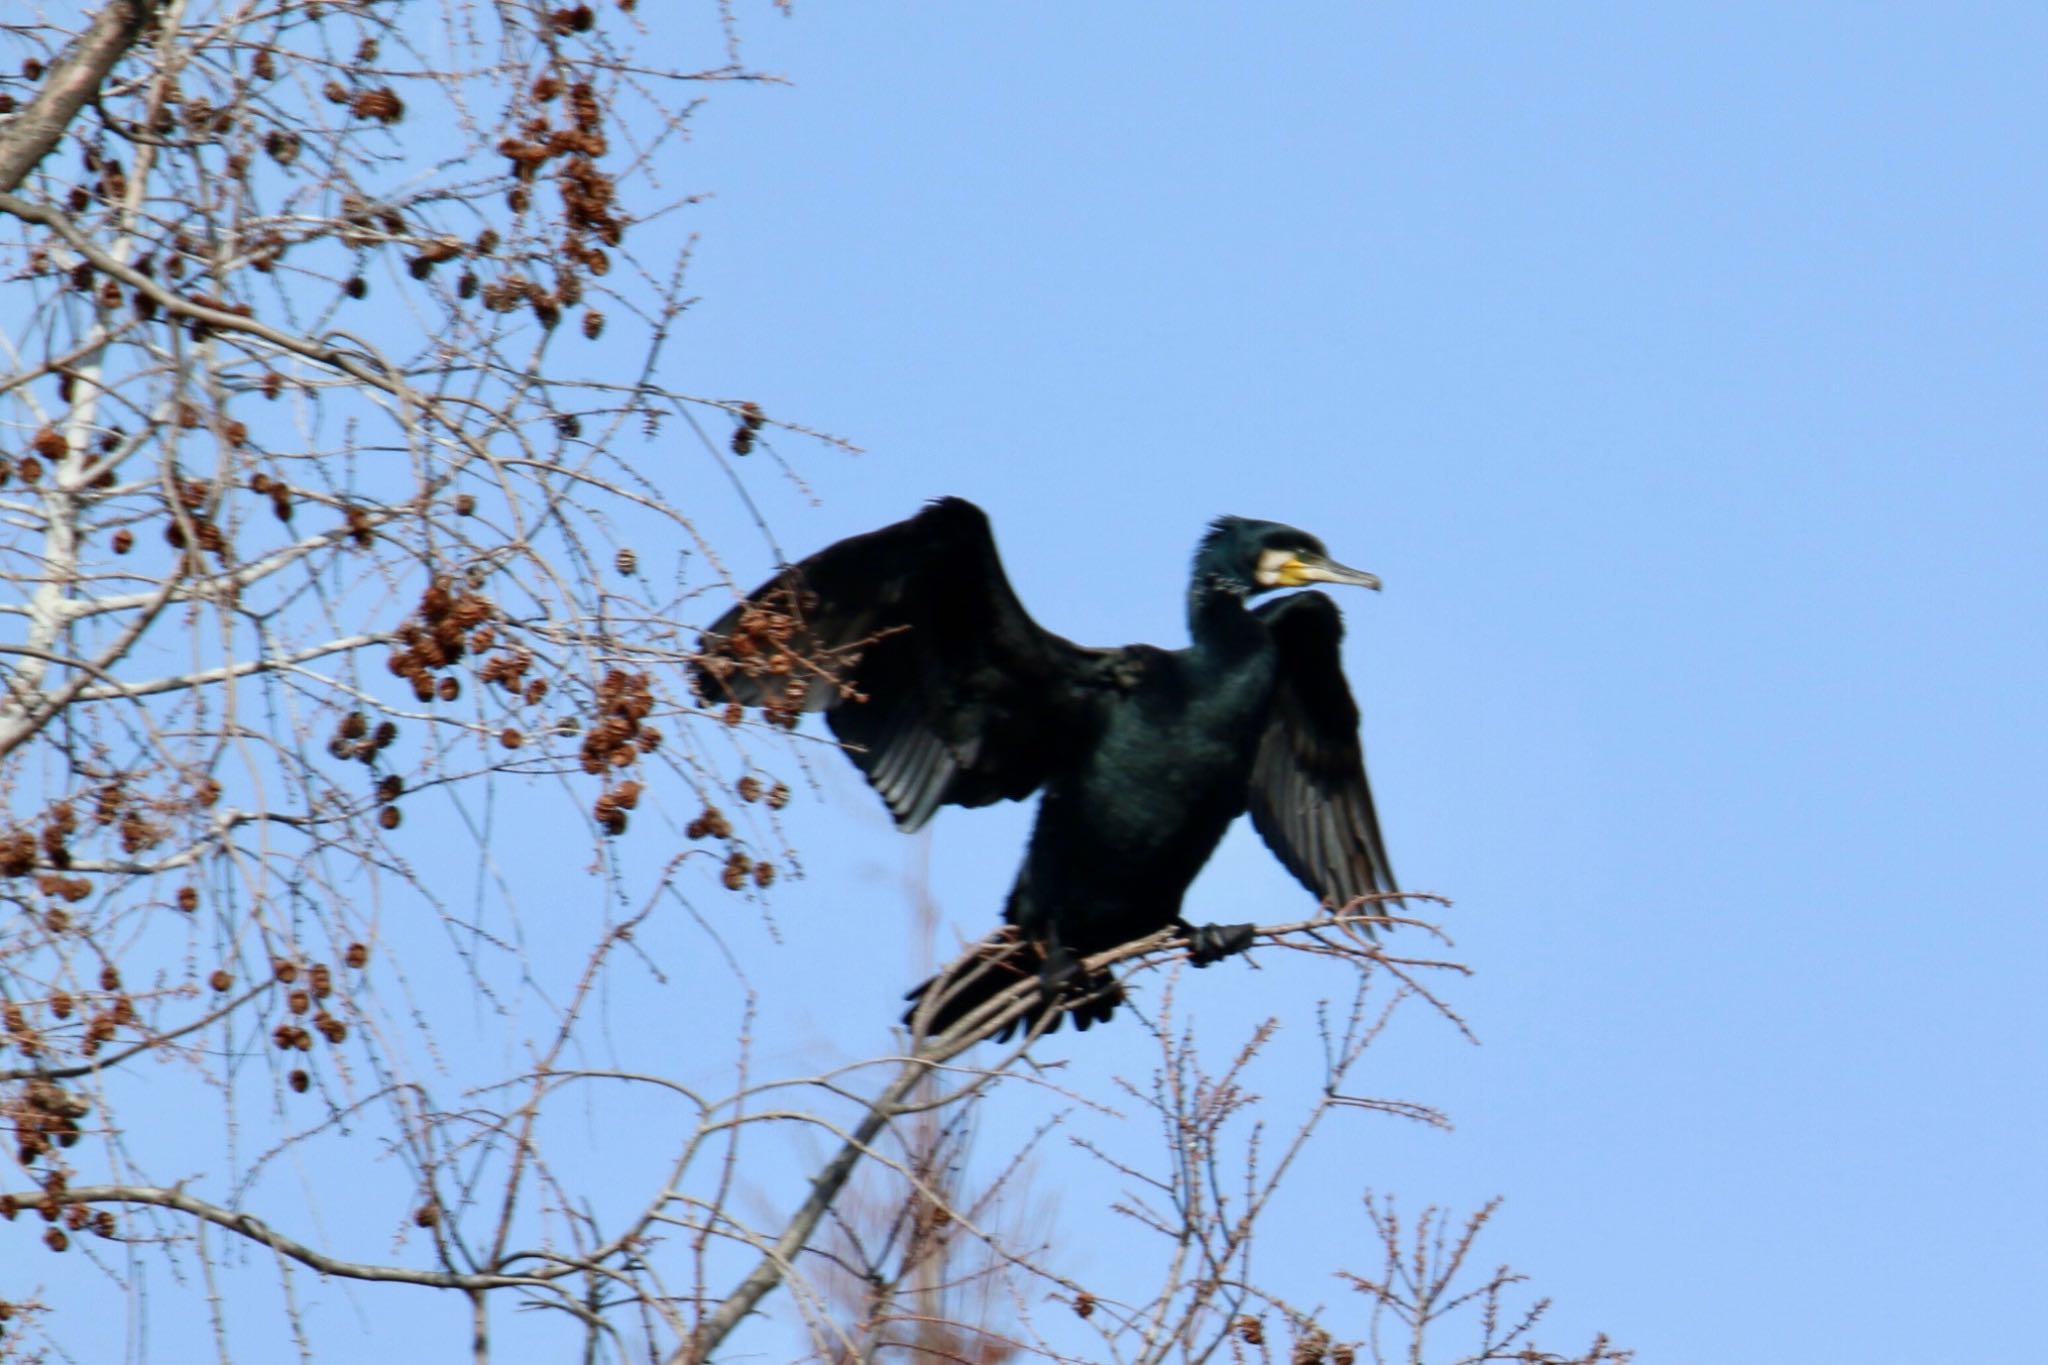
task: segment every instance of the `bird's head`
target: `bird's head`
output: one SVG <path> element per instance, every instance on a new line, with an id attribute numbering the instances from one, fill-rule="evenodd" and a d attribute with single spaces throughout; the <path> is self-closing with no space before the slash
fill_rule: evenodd
<path id="1" fill-rule="evenodd" d="M 1378 590 L 1382 584 L 1376 575 L 1336 563 L 1318 538 L 1296 528 L 1273 522 L 1227 516 L 1216 519 L 1197 552 L 1195 566 L 1196 582 L 1214 581 L 1249 596 L 1277 589 L 1319 583 L 1346 584 Z"/>

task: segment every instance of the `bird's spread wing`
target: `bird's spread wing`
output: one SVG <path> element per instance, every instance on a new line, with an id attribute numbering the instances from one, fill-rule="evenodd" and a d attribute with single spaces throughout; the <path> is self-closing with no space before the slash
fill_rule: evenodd
<path id="1" fill-rule="evenodd" d="M 1307 592 L 1267 602 L 1256 608 L 1278 647 L 1276 691 L 1250 783 L 1249 806 L 1254 825 L 1276 856 L 1313 894 L 1339 907 L 1364 894 L 1397 890 L 1376 817 L 1358 735 L 1359 711 L 1343 675 L 1338 647 L 1343 630 L 1337 607 L 1321 592 Z"/>
<path id="2" fill-rule="evenodd" d="M 1118 652 L 1083 648 L 1041 629 L 1026 613 L 1006 580 L 984 512 L 968 501 L 947 497 L 904 522 L 845 539 L 778 574 L 708 628 L 694 669 L 699 690 L 709 700 L 765 706 L 778 711 L 824 710 L 829 725 L 906 831 L 921 827 L 942 804 L 975 806 L 1027 796 L 1100 722 L 1103 687 L 1115 678 Z"/>

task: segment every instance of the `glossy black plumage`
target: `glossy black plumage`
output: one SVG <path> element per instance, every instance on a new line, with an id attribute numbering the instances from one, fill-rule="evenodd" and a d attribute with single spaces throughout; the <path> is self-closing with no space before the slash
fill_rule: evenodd
<path id="1" fill-rule="evenodd" d="M 1120 995 L 1110 979 L 1082 979 L 1073 960 L 1176 925 L 1188 928 L 1198 964 L 1247 944 L 1249 929 L 1184 926 L 1181 898 L 1233 819 L 1245 811 L 1283 864 L 1315 895 L 1332 906 L 1395 888 L 1364 772 L 1356 706 L 1340 669 L 1340 614 L 1323 593 L 1303 592 L 1247 608 L 1248 596 L 1317 580 L 1378 587 L 1373 577 L 1332 563 L 1315 537 L 1275 523 L 1219 518 L 1198 550 L 1189 591 L 1190 647 L 1084 648 L 1040 628 L 1022 608 L 1004 575 L 984 513 L 970 502 L 947 497 L 905 521 L 838 542 L 779 574 L 707 630 L 695 675 L 704 697 L 785 711 L 819 710 L 905 831 L 921 827 L 941 805 L 977 806 L 1044 792 L 1032 838 L 1003 914 L 1019 946 L 1003 964 L 966 983 L 932 982 L 943 994 L 932 1027 L 945 1027 L 1024 971 L 1035 971 L 1082 1027 L 1109 1014 Z"/>

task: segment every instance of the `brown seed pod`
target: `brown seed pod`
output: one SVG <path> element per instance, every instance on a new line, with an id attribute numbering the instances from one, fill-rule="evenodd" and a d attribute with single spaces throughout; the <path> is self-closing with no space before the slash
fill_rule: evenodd
<path id="1" fill-rule="evenodd" d="M 295 1028 L 289 1024 L 279 1024 L 274 1029 L 272 1034 L 274 1045 L 281 1050 L 288 1050 L 293 1047 L 295 1038 Z"/>
<path id="2" fill-rule="evenodd" d="M 1290 1365 L 1323 1365 L 1329 1345 L 1329 1335 L 1318 1326 L 1311 1323 L 1293 1343 L 1290 1352 Z"/>
<path id="3" fill-rule="evenodd" d="M 763 793 L 763 789 L 759 779 L 750 774 L 739 779 L 735 786 L 736 792 L 744 802 L 753 802 L 759 800 Z"/>
<path id="4" fill-rule="evenodd" d="M 421 1205 L 414 1211 L 413 1223 L 420 1228 L 433 1228 L 441 1222 L 441 1212 L 437 1204 L 429 1202 Z"/>
<path id="5" fill-rule="evenodd" d="M 49 1012 L 59 1021 L 68 1018 L 73 1011 L 74 1001 L 68 992 L 59 989 L 51 994 L 48 1003 Z"/>
<path id="6" fill-rule="evenodd" d="M 274 978 L 280 983 L 289 984 L 297 980 L 299 969 L 297 964 L 288 959 L 279 958 L 274 960 L 273 967 Z"/>
<path id="7" fill-rule="evenodd" d="M 289 991 L 287 998 L 287 1007 L 293 1014 L 305 1014 L 311 1007 L 311 997 L 308 991 L 302 988 Z"/>
<path id="8" fill-rule="evenodd" d="M 753 877 L 756 885 L 764 889 L 770 886 L 775 879 L 777 872 L 775 865 L 767 861 L 762 861 L 755 864 L 753 871 Z"/>
<path id="9" fill-rule="evenodd" d="M 293 1091 L 299 1093 L 304 1093 L 309 1089 L 310 1079 L 307 1072 L 302 1069 L 294 1069 L 289 1073 L 288 1083 Z"/>
<path id="10" fill-rule="evenodd" d="M 233 987 L 233 977 L 225 968 L 217 968 L 209 975 L 208 984 L 215 993 L 225 993 Z"/>
<path id="11" fill-rule="evenodd" d="M 788 803 L 791 795 L 790 790 L 784 783 L 777 781 L 768 791 L 766 797 L 766 803 L 772 810 L 782 810 Z"/>
<path id="12" fill-rule="evenodd" d="M 68 1235 L 61 1229 L 52 1227 L 47 1229 L 43 1239 L 46 1245 L 51 1251 L 60 1253 L 66 1250 L 69 1244 Z"/>
<path id="13" fill-rule="evenodd" d="M 317 999 L 326 999 L 332 992 L 332 971 L 326 963 L 317 963 L 312 966 L 309 973 L 309 985 L 313 996 Z"/>
<path id="14" fill-rule="evenodd" d="M 744 853 L 736 850 L 730 854 L 722 871 L 721 880 L 728 890 L 738 891 L 744 887 L 752 867 L 751 859 Z"/>
<path id="15" fill-rule="evenodd" d="M 351 942 L 347 947 L 344 954 L 344 960 L 347 966 L 353 969 L 359 969 L 365 966 L 369 955 L 369 951 L 366 945 L 360 942 Z"/>
<path id="16" fill-rule="evenodd" d="M 403 779 L 398 774 L 389 774 L 380 779 L 375 790 L 376 799 L 381 803 L 388 803 L 397 799 L 404 791 Z"/>
<path id="17" fill-rule="evenodd" d="M 439 700 L 445 703 L 457 701 L 461 690 L 459 680 L 452 676 L 443 676 L 435 687 Z"/>
<path id="18" fill-rule="evenodd" d="M 501 732 L 499 738 L 501 745 L 508 750 L 515 750 L 523 746 L 524 740 L 522 733 L 515 728 L 508 727 Z"/>
<path id="19" fill-rule="evenodd" d="M 108 992 L 114 992 L 119 990 L 121 986 L 121 977 L 115 966 L 110 963 L 103 966 L 99 974 L 99 981 L 101 989 Z"/>
<path id="20" fill-rule="evenodd" d="M 637 570 L 637 556 L 634 550 L 629 547 L 622 547 L 615 553 L 615 568 L 622 576 L 632 576 Z"/>
<path id="21" fill-rule="evenodd" d="M 362 712 L 351 712 L 342 721 L 338 731 L 345 737 L 355 739 L 363 737 L 368 731 L 367 717 Z"/>
<path id="22" fill-rule="evenodd" d="M 179 888 L 176 894 L 176 903 L 179 910 L 189 913 L 196 911 L 198 904 L 198 894 L 196 888 L 188 885 Z"/>
<path id="23" fill-rule="evenodd" d="M 92 1220 L 92 1228 L 96 1235 L 106 1239 L 113 1239 L 116 1235 L 117 1227 L 113 1212 L 106 1210 L 100 1210 L 94 1213 Z"/>
<path id="24" fill-rule="evenodd" d="M 380 87 L 376 89 L 358 91 L 350 102 L 350 113 L 357 118 L 373 119 L 387 126 L 402 120 L 404 113 L 404 105 L 396 93 L 388 87 Z"/>
<path id="25" fill-rule="evenodd" d="M 1095 1310 L 1096 1302 L 1095 1297 L 1085 1291 L 1077 1294 L 1073 1302 L 1073 1308 L 1077 1316 L 1083 1319 L 1090 1318 Z"/>
<path id="26" fill-rule="evenodd" d="M 130 552 L 134 543 L 133 532 L 125 527 L 116 531 L 112 538 L 112 548 L 115 554 L 124 555 Z"/>
<path id="27" fill-rule="evenodd" d="M 399 808 L 395 806 L 386 806 L 379 812 L 378 823 L 385 831 L 394 830 L 400 826 L 402 818 Z"/>

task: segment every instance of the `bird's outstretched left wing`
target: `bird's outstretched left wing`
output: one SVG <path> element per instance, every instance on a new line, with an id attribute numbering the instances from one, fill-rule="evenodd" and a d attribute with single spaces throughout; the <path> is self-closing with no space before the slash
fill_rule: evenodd
<path id="1" fill-rule="evenodd" d="M 698 689 L 708 699 L 794 711 L 822 709 L 831 728 L 905 830 L 917 830 L 943 804 L 974 806 L 1027 796 L 1100 725 L 1103 680 L 1113 677 L 1120 652 L 1084 648 L 1042 629 L 1026 613 L 1006 580 L 984 512 L 963 499 L 945 497 L 905 521 L 838 542 L 779 573 L 707 629 L 694 670 Z"/>
<path id="2" fill-rule="evenodd" d="M 1359 711 L 1343 674 L 1338 648 L 1343 632 L 1338 608 L 1323 593 L 1310 591 L 1274 600 L 1254 608 L 1278 646 L 1276 690 L 1250 782 L 1249 809 L 1255 826 L 1276 857 L 1315 895 L 1339 907 L 1362 895 L 1397 891 L 1377 820 L 1358 735 Z"/>

